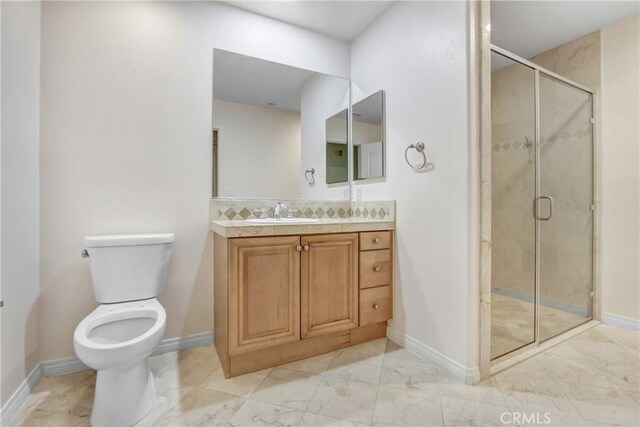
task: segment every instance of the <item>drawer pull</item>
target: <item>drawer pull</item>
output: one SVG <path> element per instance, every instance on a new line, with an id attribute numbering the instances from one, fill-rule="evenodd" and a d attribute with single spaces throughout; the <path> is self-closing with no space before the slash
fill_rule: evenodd
<path id="1" fill-rule="evenodd" d="M 296 247 L 296 251 L 300 252 L 302 250 L 302 246 L 301 245 L 297 245 Z"/>
<path id="2" fill-rule="evenodd" d="M 309 251 L 310 249 L 309 245 L 304 245 L 303 250 L 305 251 Z"/>
<path id="3" fill-rule="evenodd" d="M 376 237 L 373 239 L 374 244 L 375 243 L 380 243 L 380 238 Z"/>
<path id="4" fill-rule="evenodd" d="M 376 304 L 373 304 L 373 308 L 376 310 L 377 310 L 381 307 L 380 306 L 378 303 L 374 303 Z"/>
<path id="5" fill-rule="evenodd" d="M 376 272 L 380 272 L 381 269 L 380 266 L 376 266 L 372 269 Z"/>

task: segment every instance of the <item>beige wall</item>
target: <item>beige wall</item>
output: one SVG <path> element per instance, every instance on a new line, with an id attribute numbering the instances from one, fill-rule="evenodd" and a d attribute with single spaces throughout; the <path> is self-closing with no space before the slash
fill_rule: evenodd
<path id="1" fill-rule="evenodd" d="M 41 306 L 39 328 L 42 361 L 73 355 L 72 336 L 75 327 L 96 305 L 91 287 L 87 261 L 80 258 L 83 236 L 93 234 L 171 231 L 176 237 L 168 285 L 160 300 L 167 312 L 166 337 L 185 336 L 212 330 L 212 249 L 210 240 L 208 211 L 211 192 L 212 67 L 214 47 L 341 77 L 349 74 L 349 44 L 215 2 L 45 2 L 42 7 L 41 131 Z"/>
<path id="2" fill-rule="evenodd" d="M 0 5 L 1 21 L 1 59 L 2 65 L 1 88 L 1 202 L 1 260 L 0 292 L 6 305 L 0 310 L 1 334 L 0 372 L 1 376 L 0 405 L 4 405 L 26 377 L 38 363 L 38 297 L 40 292 L 39 277 L 39 164 L 38 156 L 39 144 L 39 103 L 40 23 L 41 9 L 40 2 L 21 2 L 1 1 Z"/>
<path id="3" fill-rule="evenodd" d="M 640 223 L 639 197 L 640 193 L 640 54 L 640 14 L 618 23 L 602 29 L 602 126 L 603 144 L 601 161 L 602 175 L 602 218 L 601 222 L 602 246 L 601 280 L 602 284 L 602 310 L 605 321 L 608 314 L 633 319 L 637 322 L 640 317 Z"/>
<path id="4" fill-rule="evenodd" d="M 301 178 L 299 174 L 301 149 L 300 113 L 272 108 L 215 100 L 213 104 L 213 127 L 219 129 L 218 144 L 219 162 L 218 166 L 219 192 L 220 197 L 295 199 L 300 197 Z"/>

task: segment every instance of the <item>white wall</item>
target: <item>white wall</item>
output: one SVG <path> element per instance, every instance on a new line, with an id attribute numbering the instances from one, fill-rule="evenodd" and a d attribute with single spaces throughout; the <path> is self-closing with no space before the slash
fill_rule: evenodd
<path id="1" fill-rule="evenodd" d="M 349 106 L 349 81 L 325 75 L 317 75 L 306 81 L 301 90 L 301 111 L 302 151 L 300 176 L 304 176 L 304 170 L 315 169 L 315 185 L 311 186 L 303 182 L 301 189 L 302 198 L 323 199 L 332 199 L 341 200 L 348 199 L 348 183 L 340 184 L 326 184 L 326 120 Z"/>
<path id="2" fill-rule="evenodd" d="M 171 231 L 176 233 L 169 283 L 160 300 L 168 314 L 166 337 L 183 336 L 212 330 L 212 251 L 208 226 L 208 209 L 211 192 L 211 113 L 213 48 L 218 48 L 323 73 L 349 76 L 349 44 L 215 2 L 45 2 L 42 7 L 41 150 L 41 247 L 43 292 L 39 326 L 42 360 L 73 355 L 72 334 L 79 321 L 95 307 L 87 262 L 81 259 L 82 237 L 90 234 Z"/>
<path id="3" fill-rule="evenodd" d="M 39 273 L 39 124 L 40 2 L 14 2 L 2 1 L 0 5 L 1 13 L 1 60 L 2 64 L 1 87 L 1 179 L 1 223 L 0 234 L 1 294 L 6 306 L 0 309 L 2 349 L 0 370 L 1 374 L 0 405 L 4 405 L 8 399 L 36 365 L 38 361 L 37 301 L 40 290 Z"/>
<path id="4" fill-rule="evenodd" d="M 295 199 L 300 197 L 301 178 L 300 174 L 301 136 L 299 113 L 284 110 L 223 101 L 213 100 L 213 127 L 219 129 L 218 139 L 219 165 L 219 197 L 263 198 L 268 199 Z"/>
<path id="5" fill-rule="evenodd" d="M 601 188 L 602 200 L 601 234 L 602 238 L 601 255 L 602 316 L 611 315 L 620 316 L 638 321 L 640 317 L 640 144 L 640 15 L 636 15 L 601 30 L 602 96 L 601 100 L 602 120 Z"/>
<path id="6" fill-rule="evenodd" d="M 396 199 L 397 239 L 395 257 L 394 318 L 390 325 L 392 330 L 409 336 L 467 368 L 477 367 L 478 349 L 473 344 L 477 339 L 477 300 L 470 297 L 478 292 L 470 289 L 478 283 L 470 283 L 470 205 L 468 89 L 467 70 L 467 5 L 463 2 L 406 2 L 395 4 L 352 44 L 352 78 L 357 90 L 354 94 L 355 102 L 381 89 L 386 91 L 386 179 L 382 183 L 355 184 L 361 189 L 363 200 Z M 415 173 L 404 161 L 405 146 L 424 140 L 428 159 L 436 166 L 430 173 Z"/>

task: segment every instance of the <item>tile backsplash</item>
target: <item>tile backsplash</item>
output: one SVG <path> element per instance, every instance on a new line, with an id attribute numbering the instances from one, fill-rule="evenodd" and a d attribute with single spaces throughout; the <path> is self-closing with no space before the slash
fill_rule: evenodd
<path id="1" fill-rule="evenodd" d="M 373 219 L 395 221 L 395 201 L 351 201 L 352 217 L 354 218 Z"/>
<path id="2" fill-rule="evenodd" d="M 243 220 L 260 217 L 261 213 L 257 211 L 264 208 L 268 217 L 274 217 L 274 207 L 277 202 L 284 202 L 289 209 L 296 209 L 292 216 L 303 218 L 356 218 L 393 221 L 395 217 L 395 201 L 359 201 L 355 202 L 336 200 L 286 200 L 264 199 L 215 198 L 211 200 L 210 213 L 211 220 Z"/>

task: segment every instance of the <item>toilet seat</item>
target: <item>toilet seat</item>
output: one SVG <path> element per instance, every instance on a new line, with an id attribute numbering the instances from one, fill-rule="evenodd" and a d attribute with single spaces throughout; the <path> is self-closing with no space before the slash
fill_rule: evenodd
<path id="1" fill-rule="evenodd" d="M 129 366 L 147 358 L 155 348 L 161 339 L 166 326 L 166 312 L 155 297 L 147 300 L 110 304 L 102 304 L 82 320 L 74 332 L 74 345 L 76 352 L 80 359 L 93 369 L 117 368 L 121 366 Z"/>

